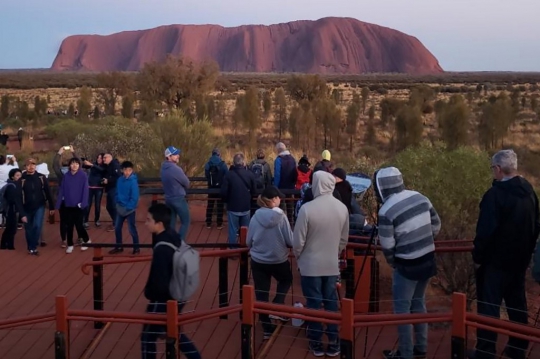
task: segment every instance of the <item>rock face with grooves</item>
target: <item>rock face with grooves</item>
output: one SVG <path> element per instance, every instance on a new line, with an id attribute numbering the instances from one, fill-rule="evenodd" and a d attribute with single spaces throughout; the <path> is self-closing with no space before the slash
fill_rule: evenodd
<path id="1" fill-rule="evenodd" d="M 334 74 L 385 73 L 392 72 L 418 74 L 427 74 L 444 72 L 437 60 L 418 39 L 398 31 L 350 18 L 329 17 L 313 21 L 297 21 L 266 26 L 262 25 L 248 25 L 236 27 L 224 27 L 216 25 L 169 25 L 147 30 L 121 32 L 105 36 L 97 35 L 76 35 L 64 39 L 52 66 L 53 70 L 122 71 L 139 71 L 146 62 L 161 61 L 169 54 L 182 55 L 196 61 L 213 59 L 218 63 L 221 71 L 230 72 L 292 72 Z"/>

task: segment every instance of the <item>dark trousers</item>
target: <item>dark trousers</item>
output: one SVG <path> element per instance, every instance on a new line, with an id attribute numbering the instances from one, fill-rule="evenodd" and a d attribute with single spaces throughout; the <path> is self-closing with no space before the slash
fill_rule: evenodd
<path id="1" fill-rule="evenodd" d="M 166 326 L 162 325 L 153 325 L 145 324 L 143 328 L 141 336 L 141 347 L 142 359 L 156 359 L 156 342 L 158 338 L 163 338 L 166 334 Z M 179 341 L 179 350 L 184 354 L 187 359 L 200 359 L 201 356 L 192 341 L 184 334 L 180 334 Z M 150 302 L 147 307 L 147 313 L 166 314 L 166 303 Z M 180 313 L 185 303 L 178 303 L 178 313 Z"/>
<path id="2" fill-rule="evenodd" d="M 60 224 L 59 222 L 61 240 L 62 242 L 66 241 L 67 234 L 68 230 L 68 222 L 67 217 L 68 219 L 70 209 L 64 206 L 63 202 L 59 210 Z M 84 238 L 85 233 L 86 233 L 86 237 L 88 237 L 86 230 L 84 230 L 83 223 L 83 219 L 82 216 L 80 220 L 81 222 L 81 226 L 75 226 L 75 228 L 77 232 L 78 238 Z M 80 231 L 81 227 L 84 231 L 85 232 Z M 72 236 L 73 234 L 71 230 Z"/>
<path id="3" fill-rule="evenodd" d="M 116 218 L 117 214 L 116 209 L 116 202 L 115 198 L 116 192 L 116 188 L 112 188 L 114 189 L 108 189 L 106 195 L 106 209 L 110 216 L 112 220 L 112 226 L 114 226 L 116 222 Z"/>
<path id="4" fill-rule="evenodd" d="M 62 204 L 64 208 L 65 213 L 65 217 L 66 237 L 68 246 L 73 246 L 73 232 L 74 228 L 77 228 L 77 232 L 79 236 L 85 244 L 89 239 L 88 234 L 83 225 L 83 219 L 85 210 L 77 207 L 66 207 Z"/>
<path id="5" fill-rule="evenodd" d="M 289 221 L 291 225 L 294 223 L 294 212 L 296 204 L 296 201 L 292 200 L 294 197 L 294 195 L 286 195 L 284 200 L 281 201 L 280 207 L 286 214 Z"/>
<path id="6" fill-rule="evenodd" d="M 85 223 L 89 222 L 90 213 L 92 208 L 92 204 L 94 203 L 94 222 L 98 222 L 100 220 L 101 204 L 103 193 L 103 188 L 89 188 L 89 194 L 88 207 L 86 212 L 84 221 Z"/>
<path id="7" fill-rule="evenodd" d="M 291 287 L 292 281 L 292 274 L 289 260 L 280 264 L 264 264 L 251 260 L 251 267 L 257 301 L 268 302 L 269 298 L 269 293 L 271 285 L 271 277 L 275 278 L 277 281 L 276 295 L 274 296 L 273 303 L 278 304 L 284 304 L 286 295 Z M 273 333 L 273 327 L 268 314 L 260 314 L 259 318 L 262 324 L 264 333 Z"/>
<path id="8" fill-rule="evenodd" d="M 213 213 L 214 211 L 214 207 L 217 207 L 216 222 L 218 226 L 222 226 L 223 222 L 224 204 L 219 194 L 209 194 L 208 197 L 206 212 L 206 224 L 211 226 Z"/>
<path id="9" fill-rule="evenodd" d="M 500 307 L 504 299 L 510 321 L 523 324 L 528 324 L 527 304 L 525 290 L 525 272 L 519 273 L 511 273 L 488 266 L 481 266 L 477 271 L 476 276 L 476 280 L 478 304 L 478 314 L 500 319 Z M 492 359 L 496 357 L 496 353 L 497 333 L 482 329 L 477 329 L 476 359 Z M 506 346 L 505 351 L 506 355 L 512 359 L 524 359 L 529 343 L 529 341 L 510 337 Z"/>
<path id="10" fill-rule="evenodd" d="M 17 232 L 18 216 L 16 212 L 12 210 L 8 210 L 5 219 L 5 224 L 6 226 L 2 235 L 1 241 L 0 248 L 5 249 L 14 249 L 14 239 Z"/>

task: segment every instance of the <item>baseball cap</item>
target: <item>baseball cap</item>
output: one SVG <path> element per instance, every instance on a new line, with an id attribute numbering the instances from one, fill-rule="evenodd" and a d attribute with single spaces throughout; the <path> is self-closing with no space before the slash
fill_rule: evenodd
<path id="1" fill-rule="evenodd" d="M 270 199 L 276 197 L 285 198 L 285 196 L 279 189 L 274 186 L 267 186 L 263 191 L 261 195 L 262 195 L 262 197 Z"/>
<path id="2" fill-rule="evenodd" d="M 35 158 L 28 158 L 26 161 L 26 165 L 31 164 L 37 165 L 37 162 Z"/>
<path id="3" fill-rule="evenodd" d="M 175 147 L 174 146 L 170 146 L 168 147 L 167 147 L 164 153 L 166 158 L 167 157 L 174 155 L 179 155 L 181 151 Z"/>

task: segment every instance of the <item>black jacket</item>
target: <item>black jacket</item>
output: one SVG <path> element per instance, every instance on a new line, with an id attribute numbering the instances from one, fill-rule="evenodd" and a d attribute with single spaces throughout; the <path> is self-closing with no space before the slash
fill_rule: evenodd
<path id="1" fill-rule="evenodd" d="M 540 223 L 538 198 L 529 182 L 522 177 L 518 176 L 506 181 L 494 181 L 492 187 L 485 193 L 480 204 L 480 212 L 474 242 L 473 259 L 475 263 L 482 265 L 489 265 L 499 269 L 514 273 L 524 272 L 528 267 L 540 230 Z"/>
<path id="2" fill-rule="evenodd" d="M 111 190 L 116 188 L 117 181 L 118 179 L 121 175 L 122 174 L 120 164 L 118 160 L 117 159 L 113 159 L 108 165 L 105 165 L 105 169 L 104 178 L 106 178 L 108 182 L 107 183 L 105 187 L 107 191 Z"/>
<path id="3" fill-rule="evenodd" d="M 170 243 L 176 246 L 180 246 L 181 242 L 180 237 L 173 230 L 169 230 L 152 237 L 152 240 L 154 248 L 148 279 L 144 290 L 144 294 L 147 299 L 151 301 L 166 302 L 169 300 L 174 300 L 170 293 L 169 287 L 173 272 L 173 259 L 174 251 L 171 247 L 163 245 L 156 247 L 156 244 L 162 241 Z"/>
<path id="4" fill-rule="evenodd" d="M 19 213 L 20 218 L 26 216 L 23 206 L 22 199 L 21 181 L 14 181 L 8 178 L 6 185 L 7 186 L 4 194 L 7 205 L 7 213 Z"/>
<path id="5" fill-rule="evenodd" d="M 241 166 L 235 166 L 230 169 L 230 171 L 225 175 L 221 189 L 221 196 L 224 202 L 227 203 L 227 211 L 236 212 L 243 212 L 250 211 L 252 199 L 257 194 L 255 175 L 249 170 Z"/>
<path id="6" fill-rule="evenodd" d="M 92 166 L 83 166 L 83 168 L 88 169 L 88 182 L 90 187 L 103 187 L 102 180 L 104 178 L 105 172 L 105 166 L 98 165 L 96 161 Z"/>
<path id="7" fill-rule="evenodd" d="M 342 202 L 347 208 L 350 215 L 352 212 L 352 187 L 349 182 L 345 180 L 335 184 L 335 189 L 338 193 L 339 191 L 340 199 Z"/>
<path id="8" fill-rule="evenodd" d="M 27 212 L 31 210 L 35 210 L 45 205 L 47 201 L 50 210 L 54 210 L 54 203 L 52 200 L 49 184 L 45 175 L 36 172 L 31 175 L 24 171 L 20 180 L 22 189 L 22 201 L 24 209 Z"/>

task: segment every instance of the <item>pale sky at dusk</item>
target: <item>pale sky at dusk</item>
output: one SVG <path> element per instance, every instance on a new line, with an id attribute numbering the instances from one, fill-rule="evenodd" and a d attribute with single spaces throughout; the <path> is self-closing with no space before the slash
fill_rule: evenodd
<path id="1" fill-rule="evenodd" d="M 234 26 L 248 24 L 269 24 L 299 20 L 314 20 L 328 16 L 345 16 L 395 29 L 416 37 L 437 57 L 444 70 L 451 71 L 540 71 L 540 2 L 536 0 L 372 0 L 264 0 L 80 0 L 4 0 L 0 14 L 0 69 L 15 68 L 43 68 L 51 66 L 62 39 L 69 35 L 82 34 L 108 34 L 121 31 L 145 29 L 170 24 L 217 24 L 225 26 Z"/>

